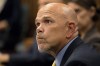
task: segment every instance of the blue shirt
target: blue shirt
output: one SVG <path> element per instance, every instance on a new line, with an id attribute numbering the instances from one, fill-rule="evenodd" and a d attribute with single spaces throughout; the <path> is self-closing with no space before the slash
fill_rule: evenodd
<path id="1" fill-rule="evenodd" d="M 66 50 L 69 46 L 77 37 L 76 37 L 67 44 L 66 45 L 57 55 L 55 59 L 56 66 L 60 66 L 61 61 Z"/>

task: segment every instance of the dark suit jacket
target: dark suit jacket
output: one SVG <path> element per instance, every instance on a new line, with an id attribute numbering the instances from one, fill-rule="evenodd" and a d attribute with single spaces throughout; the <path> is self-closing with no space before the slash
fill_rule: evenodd
<path id="1" fill-rule="evenodd" d="M 40 53 L 38 50 L 37 44 L 35 43 L 27 53 L 16 54 L 12 54 L 10 57 L 10 60 L 8 64 L 6 65 L 9 66 L 51 66 L 54 60 L 54 58 L 50 55 L 46 53 Z"/>
<path id="2" fill-rule="evenodd" d="M 100 66 L 100 53 L 96 51 L 96 50 L 92 45 L 86 44 L 78 37 L 79 38 L 76 38 L 68 48 L 65 53 L 61 62 L 61 65 L 59 66 Z"/>

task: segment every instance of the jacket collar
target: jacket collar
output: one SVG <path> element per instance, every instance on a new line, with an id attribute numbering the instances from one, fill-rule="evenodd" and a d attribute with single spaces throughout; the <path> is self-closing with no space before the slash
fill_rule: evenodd
<path id="1" fill-rule="evenodd" d="M 68 59 L 76 47 L 80 46 L 79 45 L 83 44 L 83 41 L 79 38 L 81 37 L 77 37 L 70 45 L 67 49 L 62 59 L 60 66 L 64 66 L 65 63 Z"/>

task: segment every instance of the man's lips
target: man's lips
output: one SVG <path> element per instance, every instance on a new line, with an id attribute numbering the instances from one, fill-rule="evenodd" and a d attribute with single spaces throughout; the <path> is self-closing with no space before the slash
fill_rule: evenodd
<path id="1" fill-rule="evenodd" d="M 36 38 L 38 39 L 42 39 L 44 38 L 40 35 L 36 35 Z"/>
<path id="2" fill-rule="evenodd" d="M 37 36 L 37 39 L 43 39 L 43 37 L 41 37 Z"/>
<path id="3" fill-rule="evenodd" d="M 42 44 L 46 42 L 45 41 L 43 38 L 37 38 L 37 40 L 38 44 Z"/>
<path id="4" fill-rule="evenodd" d="M 45 41 L 44 37 L 40 35 L 36 35 L 37 42 L 40 44 L 45 43 Z"/>

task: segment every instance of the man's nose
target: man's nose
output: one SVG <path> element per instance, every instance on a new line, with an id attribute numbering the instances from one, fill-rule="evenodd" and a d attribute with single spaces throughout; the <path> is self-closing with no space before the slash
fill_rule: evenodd
<path id="1" fill-rule="evenodd" d="M 36 30 L 37 33 L 43 32 L 43 26 L 41 25 L 39 25 Z"/>

